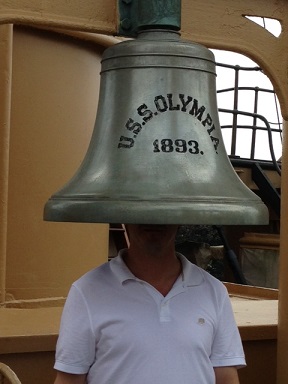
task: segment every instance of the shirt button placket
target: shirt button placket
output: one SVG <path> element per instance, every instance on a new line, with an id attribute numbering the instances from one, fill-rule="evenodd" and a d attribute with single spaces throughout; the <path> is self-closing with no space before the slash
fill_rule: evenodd
<path id="1" fill-rule="evenodd" d="M 171 320 L 170 315 L 170 301 L 168 300 L 166 301 L 162 301 L 161 305 L 160 306 L 160 322 L 169 322 Z"/>

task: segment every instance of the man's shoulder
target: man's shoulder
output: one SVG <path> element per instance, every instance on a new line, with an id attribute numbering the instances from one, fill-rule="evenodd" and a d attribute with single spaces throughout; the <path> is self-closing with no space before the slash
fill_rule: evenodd
<path id="1" fill-rule="evenodd" d="M 74 282 L 73 285 L 79 288 L 84 286 L 93 284 L 94 285 L 100 284 L 106 281 L 110 274 L 109 262 L 107 262 L 103 264 L 94 268 L 93 269 L 88 271 Z"/>
<path id="2" fill-rule="evenodd" d="M 178 257 L 180 257 L 184 269 L 184 273 L 186 272 L 188 280 L 192 283 L 194 282 L 196 286 L 197 285 L 205 284 L 206 283 L 217 286 L 223 286 L 222 282 L 205 270 L 199 266 L 193 263 L 184 256 L 184 255 L 177 253 Z"/>
<path id="3" fill-rule="evenodd" d="M 213 291 L 218 292 L 224 294 L 225 294 L 227 290 L 225 286 L 222 281 L 221 281 L 199 266 L 198 266 L 194 264 L 189 261 L 190 265 L 190 275 L 193 280 L 197 279 L 195 280 L 201 281 L 201 284 L 197 284 L 198 286 L 203 288 L 203 285 L 206 285 L 206 290 L 208 287 Z"/>

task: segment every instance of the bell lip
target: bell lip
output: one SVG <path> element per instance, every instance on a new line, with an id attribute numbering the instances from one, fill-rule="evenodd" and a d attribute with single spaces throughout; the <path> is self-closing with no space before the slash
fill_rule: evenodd
<path id="1" fill-rule="evenodd" d="M 187 224 L 204 225 L 267 225 L 269 222 L 269 215 L 268 210 L 264 203 L 260 200 L 239 200 L 238 202 L 232 201 L 228 202 L 223 200 L 219 201 L 211 199 L 206 201 L 173 201 L 136 201 L 86 200 L 81 200 L 55 199 L 51 198 L 47 202 L 44 208 L 44 221 L 65 222 L 92 223 L 157 224 L 174 224 L 183 225 Z"/>

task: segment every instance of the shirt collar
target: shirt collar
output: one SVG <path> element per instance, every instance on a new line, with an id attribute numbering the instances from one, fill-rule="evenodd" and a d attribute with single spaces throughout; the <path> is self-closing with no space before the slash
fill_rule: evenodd
<path id="1" fill-rule="evenodd" d="M 109 263 L 111 270 L 121 284 L 126 281 L 129 280 L 138 280 L 135 276 L 129 269 L 126 265 L 123 259 L 123 256 L 127 249 L 124 249 L 120 250 L 117 256 L 112 259 Z"/>
<path id="2" fill-rule="evenodd" d="M 177 257 L 178 257 L 182 264 L 183 282 L 186 287 L 192 286 L 196 286 L 200 285 L 203 281 L 203 271 L 198 267 L 190 262 L 186 257 L 179 253 L 177 253 Z M 112 259 L 109 263 L 111 270 L 121 284 L 128 280 L 139 280 L 129 269 L 126 265 L 123 259 L 123 255 L 127 249 L 123 249 L 119 251 L 118 256 Z"/>
<path id="3" fill-rule="evenodd" d="M 177 252 L 177 256 L 181 262 L 182 264 L 182 269 L 183 279 L 184 285 L 188 287 L 191 286 L 196 286 L 200 285 L 203 281 L 204 280 L 203 276 L 203 272 L 201 268 L 192 263 L 183 255 Z"/>

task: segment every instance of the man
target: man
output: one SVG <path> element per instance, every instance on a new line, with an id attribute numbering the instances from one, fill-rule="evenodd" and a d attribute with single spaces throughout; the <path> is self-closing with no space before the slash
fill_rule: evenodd
<path id="1" fill-rule="evenodd" d="M 59 339 L 57 345 L 55 368 L 58 371 L 55 384 L 214 384 L 239 384 L 237 368 L 245 365 L 244 353 L 226 289 L 222 283 L 203 270 L 189 262 L 184 256 L 175 253 L 174 245 L 177 227 L 172 225 L 126 225 L 130 242 L 129 249 L 121 251 L 115 259 L 89 272 L 72 285 L 63 311 Z"/>

